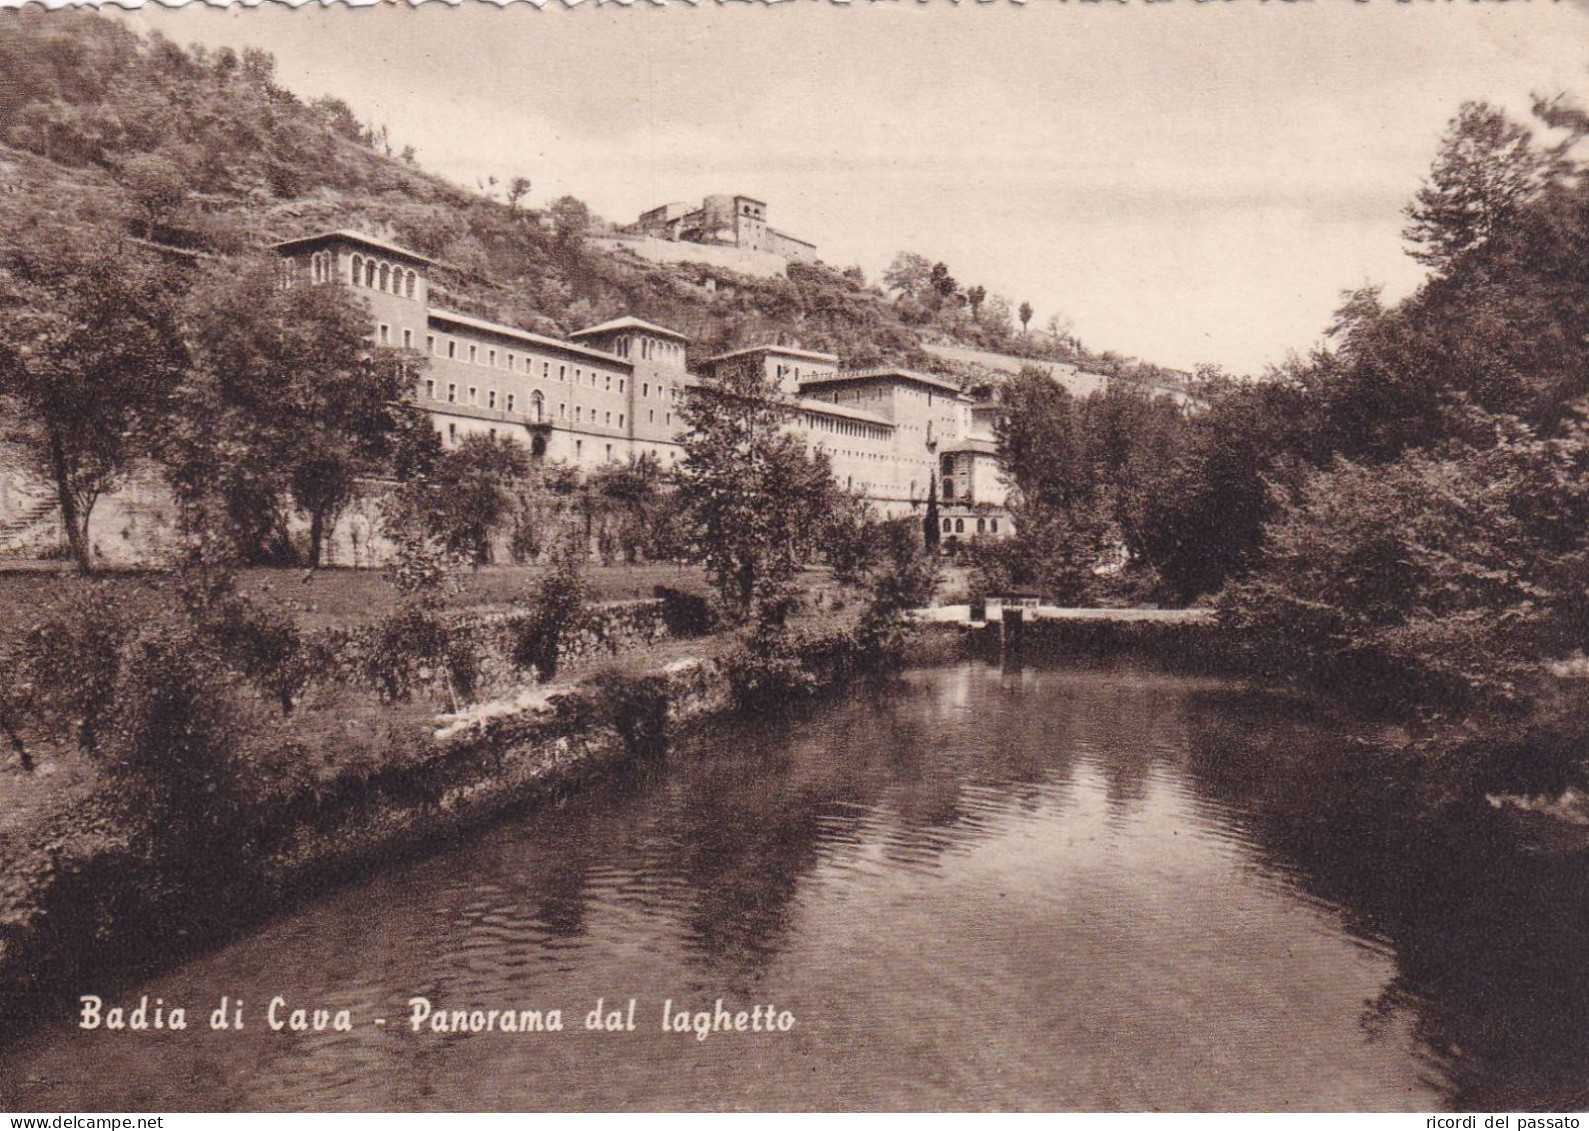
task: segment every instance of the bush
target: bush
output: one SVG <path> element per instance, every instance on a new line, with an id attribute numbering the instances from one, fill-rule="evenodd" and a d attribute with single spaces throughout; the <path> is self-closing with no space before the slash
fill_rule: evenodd
<path id="1" fill-rule="evenodd" d="M 654 596 L 662 602 L 662 616 L 671 636 L 678 638 L 698 637 L 710 633 L 715 625 L 710 602 L 705 596 L 685 592 L 666 586 L 659 585 L 654 588 Z"/>
<path id="2" fill-rule="evenodd" d="M 1540 441 L 1513 422 L 1497 421 L 1496 443 L 1482 451 L 1456 443 L 1437 453 L 1413 452 L 1378 468 L 1342 460 L 1312 477 L 1269 527 L 1264 552 L 1247 578 L 1227 587 L 1219 601 L 1220 621 L 1240 637 L 1251 665 L 1270 674 L 1298 675 L 1327 686 L 1348 689 L 1386 705 L 1412 703 L 1437 710 L 1520 709 L 1536 694 L 1546 658 L 1562 655 L 1582 637 L 1584 612 L 1580 599 L 1589 503 L 1582 466 L 1589 448 L 1581 442 Z"/>
<path id="3" fill-rule="evenodd" d="M 736 710 L 744 712 L 781 708 L 814 695 L 819 682 L 806 665 L 799 636 L 786 630 L 755 632 L 724 657 L 723 664 Z"/>
<path id="4" fill-rule="evenodd" d="M 583 574 L 583 560 L 577 540 L 569 538 L 559 547 L 547 572 L 539 578 L 524 601 L 528 614 L 520 624 L 512 652 L 512 662 L 523 671 L 533 670 L 542 683 L 555 677 L 567 634 L 582 615 L 587 598 L 587 588 Z"/>

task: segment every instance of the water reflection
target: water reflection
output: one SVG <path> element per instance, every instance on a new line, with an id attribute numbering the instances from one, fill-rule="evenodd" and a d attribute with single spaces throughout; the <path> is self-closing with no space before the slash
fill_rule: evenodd
<path id="1" fill-rule="evenodd" d="M 66 1022 L 0 1052 L 0 1103 L 9 1108 L 792 1108 L 1397 1109 L 1583 1106 L 1589 973 L 1575 961 L 1587 936 L 1582 866 L 1507 852 L 1483 823 L 1436 830 L 1410 820 L 1409 785 L 1325 727 L 1216 685 L 1151 674 L 1012 669 L 974 663 L 918 672 L 790 718 L 727 726 L 673 753 L 665 765 L 540 811 L 426 859 L 334 891 L 133 991 L 211 1007 L 223 992 L 259 1011 L 271 996 L 355 1012 L 353 1033 L 193 1032 L 155 1037 L 78 1032 Z M 660 1002 L 708 1006 L 720 996 L 735 1004 L 774 1001 L 800 1018 L 790 1035 L 696 1039 L 659 1031 Z M 448 1007 L 561 1009 L 564 1033 L 443 1036 L 405 1031 L 411 995 Z M 592 1006 L 636 998 L 641 1031 L 606 1035 L 583 1030 Z"/>

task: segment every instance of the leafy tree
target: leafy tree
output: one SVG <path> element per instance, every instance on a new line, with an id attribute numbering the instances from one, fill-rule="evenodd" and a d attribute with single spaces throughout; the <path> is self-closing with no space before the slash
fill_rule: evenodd
<path id="1" fill-rule="evenodd" d="M 954 297 L 958 291 L 959 285 L 944 262 L 940 261 L 932 265 L 928 280 L 928 285 L 937 298 L 937 302 L 941 303 Z"/>
<path id="2" fill-rule="evenodd" d="M 280 264 L 263 262 L 217 266 L 196 288 L 188 312 L 193 363 L 179 399 L 180 410 L 164 443 L 165 459 L 188 527 L 221 523 L 241 559 L 280 560 L 292 558 L 287 516 L 294 507 L 310 518 L 309 562 L 318 566 L 325 537 L 354 492 L 358 476 L 404 465 L 400 453 L 422 428 L 423 413 L 413 402 L 414 371 L 421 361 L 414 353 L 367 345 L 369 314 L 351 292 L 335 286 L 282 286 Z"/>
<path id="3" fill-rule="evenodd" d="M 1026 333 L 1030 322 L 1035 312 L 1029 302 L 1024 301 L 1019 305 L 1018 314 L 1022 329 L 1023 334 Z"/>
<path id="4" fill-rule="evenodd" d="M 876 554 L 875 534 L 876 520 L 871 507 L 862 496 L 835 488 L 833 503 L 824 523 L 821 535 L 821 551 L 835 578 L 846 583 L 859 582 L 873 565 Z"/>
<path id="5" fill-rule="evenodd" d="M 1221 597 L 1221 617 L 1240 630 L 1261 664 L 1283 658 L 1285 668 L 1330 685 L 1347 686 L 1381 701 L 1406 699 L 1455 707 L 1519 707 L 1543 672 L 1542 660 L 1580 645 L 1585 619 L 1579 596 L 1584 577 L 1589 509 L 1589 446 L 1580 427 L 1564 440 L 1544 441 L 1514 419 L 1475 416 L 1475 429 L 1491 433 L 1482 449 L 1458 441 L 1435 451 L 1412 451 L 1390 465 L 1372 466 L 1341 460 L 1312 476 L 1276 516 L 1256 569 Z"/>
<path id="6" fill-rule="evenodd" d="M 593 471 L 586 479 L 581 492 L 580 505 L 587 518 L 586 537 L 595 532 L 599 549 L 605 561 L 618 556 L 631 565 L 643 556 L 651 556 L 657 545 L 653 535 L 660 521 L 663 472 L 659 459 L 652 453 L 644 453 L 621 463 L 608 464 Z"/>
<path id="7" fill-rule="evenodd" d="M 1477 247 L 1508 222 L 1522 203 L 1539 191 L 1551 168 L 1547 157 L 1533 147 L 1530 131 L 1508 119 L 1503 112 L 1483 102 L 1467 102 L 1452 121 L 1430 176 L 1407 209 L 1409 223 L 1403 234 L 1412 245 L 1411 256 L 1443 273 L 1449 272 L 1459 257 Z"/>
<path id="8" fill-rule="evenodd" d="M 902 517 L 873 524 L 871 533 L 875 548 L 868 579 L 873 613 L 893 614 L 930 605 L 937 588 L 940 572 L 938 555 L 924 547 L 916 522 L 912 518 Z"/>
<path id="9" fill-rule="evenodd" d="M 987 297 L 987 292 L 984 286 L 976 285 L 966 291 L 966 300 L 971 312 L 973 320 L 979 320 L 980 310 Z"/>
<path id="10" fill-rule="evenodd" d="M 21 424 L 22 443 L 33 469 L 54 488 L 72 558 L 83 573 L 93 568 L 89 523 L 96 501 L 122 477 L 139 454 L 145 452 L 167 414 L 183 358 L 175 311 L 174 285 L 167 272 L 110 232 L 86 226 L 71 228 L 38 220 L 4 233 L 0 248 L 0 304 L 8 329 L 0 347 L 0 395 Z"/>
<path id="11" fill-rule="evenodd" d="M 883 275 L 883 287 L 902 296 L 918 299 L 925 295 L 929 289 L 933 270 L 933 264 L 925 257 L 913 252 L 899 252 Z"/>
<path id="12" fill-rule="evenodd" d="M 574 197 L 566 195 L 552 203 L 548 211 L 552 220 L 556 238 L 560 244 L 567 246 L 576 246 L 591 225 L 591 215 L 588 207 L 581 201 Z"/>
<path id="13" fill-rule="evenodd" d="M 1006 386 L 996 430 L 1001 471 L 1011 489 L 1010 507 L 1017 535 L 989 548 L 982 557 L 989 580 L 997 576 L 1003 586 L 1037 586 L 1053 599 L 1084 600 L 1089 590 L 1091 569 L 1101 555 L 1107 531 L 1099 503 L 1098 485 L 1090 463 L 1085 420 L 1077 402 L 1043 370 L 1027 367 Z"/>
<path id="14" fill-rule="evenodd" d="M 165 223 L 184 203 L 188 194 L 188 175 L 173 155 L 162 153 L 139 153 L 122 163 L 121 176 L 140 212 L 145 236 L 153 238 L 159 226 Z"/>
<path id="15" fill-rule="evenodd" d="M 522 176 L 516 176 L 509 182 L 506 192 L 506 197 L 510 210 L 517 213 L 521 201 L 527 198 L 532 188 L 530 179 Z"/>
<path id="16" fill-rule="evenodd" d="M 412 489 L 422 497 L 422 516 L 427 529 L 450 552 L 470 558 L 476 566 L 489 562 L 493 538 L 504 528 L 513 511 L 515 495 L 531 472 L 529 449 L 510 438 L 471 433 L 437 459 L 428 479 L 417 482 Z"/>
<path id="17" fill-rule="evenodd" d="M 759 607 L 770 608 L 785 600 L 787 587 L 811 551 L 834 492 L 830 460 L 820 451 L 808 456 L 802 442 L 784 429 L 790 410 L 775 386 L 753 370 L 736 370 L 701 384 L 680 411 L 687 430 L 678 480 L 679 502 L 692 541 L 691 556 L 702 564 L 730 614 L 743 618 Z"/>
<path id="18" fill-rule="evenodd" d="M 935 472 L 930 474 L 928 497 L 926 501 L 923 523 L 924 546 L 930 551 L 936 553 L 941 545 L 941 524 L 938 497 L 939 492 Z"/>

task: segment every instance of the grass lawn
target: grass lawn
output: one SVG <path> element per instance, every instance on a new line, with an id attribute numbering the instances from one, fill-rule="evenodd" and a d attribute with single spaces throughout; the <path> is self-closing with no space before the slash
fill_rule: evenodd
<path id="1" fill-rule="evenodd" d="M 310 573 L 306 570 L 254 568 L 239 573 L 239 589 L 253 597 L 292 611 L 303 628 L 364 623 L 378 618 L 394 609 L 398 595 L 379 570 L 328 569 Z M 598 603 L 652 597 L 657 585 L 703 594 L 708 590 L 699 568 L 665 563 L 630 566 L 587 566 L 586 575 L 592 600 Z M 0 573 L 0 637 L 48 603 L 76 574 L 68 572 L 32 570 Z M 501 606 L 526 593 L 542 571 L 538 566 L 487 566 L 470 575 L 462 593 L 449 595 L 448 604 L 461 608 Z M 95 576 L 113 585 L 137 585 L 152 574 L 106 571 Z"/>

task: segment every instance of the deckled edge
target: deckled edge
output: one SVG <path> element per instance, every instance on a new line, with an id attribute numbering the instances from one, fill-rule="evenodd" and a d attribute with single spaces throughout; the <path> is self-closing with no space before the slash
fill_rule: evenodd
<path id="1" fill-rule="evenodd" d="M 0 0 L 0 10 L 37 7 L 49 10 L 114 8 L 135 10 L 151 6 L 169 8 L 201 7 L 222 8 L 254 8 L 266 6 L 330 8 L 340 6 L 351 8 L 440 5 L 456 8 L 468 3 L 503 8 L 526 3 L 538 9 L 589 7 L 667 7 L 671 4 L 682 4 L 694 9 L 705 4 L 744 6 L 771 6 L 795 3 L 802 0 Z M 922 7 L 935 3 L 947 3 L 953 6 L 990 7 L 998 6 L 1025 7 L 1029 0 L 803 0 L 808 3 L 845 7 L 861 4 Z M 1080 6 L 1123 5 L 1134 0 L 1075 0 Z M 1136 0 L 1151 5 L 1165 0 Z M 1055 0 L 1066 4 L 1072 0 Z"/>

